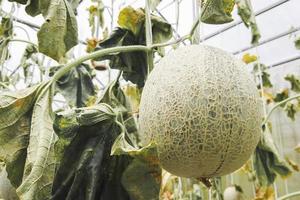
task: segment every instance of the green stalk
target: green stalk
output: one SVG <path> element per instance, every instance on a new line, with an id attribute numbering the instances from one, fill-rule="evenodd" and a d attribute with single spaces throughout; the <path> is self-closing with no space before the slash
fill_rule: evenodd
<path id="1" fill-rule="evenodd" d="M 89 54 L 83 56 L 67 64 L 56 72 L 51 81 L 53 83 L 55 82 L 68 72 L 73 68 L 88 60 L 97 58 L 110 54 L 122 52 L 139 51 L 143 51 L 148 52 L 152 49 L 145 46 L 139 45 L 134 45 L 132 46 L 125 46 L 109 48 L 99 50 Z"/>
<path id="2" fill-rule="evenodd" d="M 150 4 L 150 0 L 145 0 L 145 17 L 146 41 L 146 46 L 149 48 L 151 48 L 152 44 L 152 32 L 151 15 Z M 153 52 L 152 50 L 148 52 L 147 53 L 147 66 L 148 66 L 147 70 L 147 74 L 149 74 L 152 70 L 154 68 L 153 59 Z"/>
<path id="3" fill-rule="evenodd" d="M 278 103 L 273 107 L 272 108 L 267 115 L 262 124 L 263 125 L 265 125 L 268 121 L 270 117 L 274 110 L 283 104 L 284 104 L 290 101 L 295 99 L 300 98 L 300 94 L 296 95 L 292 97 L 286 99 Z"/>
<path id="4" fill-rule="evenodd" d="M 300 191 L 298 191 L 296 192 L 290 193 L 279 198 L 276 200 L 284 200 L 292 197 L 299 196 L 300 196 Z"/>
<path id="5" fill-rule="evenodd" d="M 38 45 L 37 45 L 32 42 L 26 40 L 20 39 L 9 39 L 9 42 L 21 42 L 26 43 L 32 45 L 37 49 L 38 49 Z"/>

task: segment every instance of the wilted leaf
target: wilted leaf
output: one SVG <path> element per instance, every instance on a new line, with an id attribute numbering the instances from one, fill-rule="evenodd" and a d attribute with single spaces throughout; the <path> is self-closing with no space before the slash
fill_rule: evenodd
<path id="1" fill-rule="evenodd" d="M 2 17 L 2 18 L 0 26 L 0 64 L 1 64 L 6 60 L 8 59 L 10 55 L 8 49 L 8 45 L 10 37 L 12 37 L 13 33 L 13 28 L 12 19 L 11 19 L 8 17 Z"/>
<path id="2" fill-rule="evenodd" d="M 257 60 L 257 56 L 255 55 L 250 55 L 249 53 L 245 53 L 247 54 L 244 54 L 242 59 L 244 63 L 248 64 L 256 61 Z"/>
<path id="3" fill-rule="evenodd" d="M 57 81 L 57 88 L 61 94 L 65 97 L 71 107 L 82 107 L 92 105 L 95 100 L 95 89 L 94 85 L 92 81 L 91 72 L 91 70 L 88 65 L 82 64 L 73 69 L 62 77 Z"/>
<path id="4" fill-rule="evenodd" d="M 244 23 L 247 28 L 251 28 L 252 35 L 252 39 L 251 43 L 253 44 L 257 44 L 261 36 L 255 19 L 255 15 L 253 12 L 250 0 L 235 0 L 238 9 L 238 13 Z"/>
<path id="5" fill-rule="evenodd" d="M 72 9 L 69 4 L 67 0 L 52 0 L 48 2 L 39 1 L 40 5 L 38 12 L 42 13 L 46 21 L 41 27 L 38 33 L 39 52 L 43 53 L 48 56 L 58 61 L 63 57 L 67 51 L 77 44 L 77 39 L 78 35 L 77 30 L 77 25 L 76 18 L 74 14 Z"/>
<path id="6" fill-rule="evenodd" d="M 56 113 L 56 115 L 54 123 L 54 129 L 57 134 L 60 138 L 73 138 L 78 130 L 80 126 L 87 126 L 94 125 L 101 122 L 108 120 L 113 121 L 116 116 L 116 115 L 112 109 L 108 104 L 101 103 L 90 107 L 78 108 L 76 108 Z"/>
<path id="7" fill-rule="evenodd" d="M 70 5 L 73 10 L 74 14 L 77 15 L 77 8 L 79 5 L 83 0 L 66 0 L 68 1 Z"/>
<path id="8" fill-rule="evenodd" d="M 232 11 L 235 3 L 234 0 L 207 0 L 202 2 L 202 8 L 201 21 L 205 23 L 212 24 L 222 24 L 227 23 L 233 21 L 231 14 Z"/>
<path id="9" fill-rule="evenodd" d="M 26 80 L 29 74 L 28 75 L 29 71 L 28 70 L 30 65 L 31 64 L 27 63 L 28 59 L 30 59 L 33 54 L 38 52 L 37 48 L 33 45 L 29 44 L 26 48 L 21 59 L 20 64 L 20 65 L 23 69 L 25 80 Z"/>
<path id="10" fill-rule="evenodd" d="M 95 31 L 95 29 L 99 24 L 103 29 L 104 25 L 104 5 L 102 1 L 103 0 L 98 0 L 97 3 L 97 5 L 92 5 L 88 8 L 89 14 L 89 25 L 91 28 L 92 35 L 94 35 Z M 98 20 L 98 22 L 95 21 Z"/>
<path id="11" fill-rule="evenodd" d="M 136 23 L 132 23 L 130 18 L 134 18 L 139 17 L 136 15 L 144 15 L 144 10 L 135 10 L 130 7 L 126 7 L 123 14 L 120 14 L 121 18 L 120 26 L 126 28 L 119 28 L 115 29 L 109 37 L 103 41 L 99 42 L 99 48 L 95 49 L 108 48 L 117 46 L 140 45 L 145 45 L 145 30 L 138 27 L 132 28 L 127 27 L 141 24 L 144 25 L 144 17 L 140 19 L 136 19 Z M 146 52 L 136 51 L 138 52 L 127 52 L 115 54 L 111 56 L 107 56 L 97 59 L 100 60 L 109 59 L 111 68 L 116 69 L 122 70 L 124 79 L 130 81 L 135 84 L 140 88 L 144 86 L 145 80 L 147 73 Z M 171 25 L 166 22 L 160 18 L 156 16 L 151 16 L 153 37 L 153 43 L 159 43 L 168 41 L 172 36 L 172 32 Z M 159 47 L 158 52 L 163 55 L 163 49 Z M 137 33 L 133 35 L 132 29 Z M 127 23 L 127 16 L 129 21 Z"/>
<path id="12" fill-rule="evenodd" d="M 16 2 L 22 4 L 26 4 L 28 0 L 7 0 L 10 2 Z"/>
<path id="13" fill-rule="evenodd" d="M 140 9 L 135 10 L 135 9 L 130 6 L 123 8 L 120 12 L 118 18 L 118 23 L 120 27 L 125 29 L 129 30 L 136 36 L 138 35 L 140 31 L 143 26 L 145 18 L 145 16 L 144 12 Z"/>
<path id="14" fill-rule="evenodd" d="M 8 127 L 13 125 L 26 113 L 31 109 L 33 105 L 38 91 L 41 87 L 41 85 L 37 85 L 17 92 L 5 92 L 1 94 L 0 99 L 0 131 Z"/>
<path id="15" fill-rule="evenodd" d="M 165 42 L 171 39 L 172 37 L 172 33 L 173 33 L 171 25 L 167 23 L 161 18 L 156 16 L 152 16 L 151 18 L 152 26 L 152 34 L 153 44 L 156 44 Z M 164 56 L 164 49 L 165 48 L 161 47 L 157 49 L 158 53 L 162 56 Z M 144 33 L 144 28 L 142 33 Z"/>
<path id="16" fill-rule="evenodd" d="M 110 56 L 100 58 L 99 60 L 110 59 L 110 67 L 113 69 L 118 69 L 123 71 L 123 75 L 124 79 L 136 84 L 140 87 L 143 87 L 144 85 L 147 72 L 146 55 L 144 52 L 128 52 L 120 53 Z M 120 46 L 136 45 L 141 44 L 137 38 L 130 31 L 123 29 L 119 28 L 114 30 L 110 36 L 99 44 L 100 48 L 107 48 L 111 47 Z"/>
<path id="17" fill-rule="evenodd" d="M 12 185 L 16 188 L 21 184 L 23 176 L 24 169 L 27 153 L 27 148 L 29 143 L 30 123 L 30 111 L 23 115 L 12 125 L 1 130 L 0 131 L 0 160 L 4 161 L 6 165 L 6 170 L 8 174 L 8 177 Z"/>
<path id="18" fill-rule="evenodd" d="M 296 92 L 300 92 L 300 80 L 294 75 L 287 75 L 285 78 L 285 80 L 289 81 L 291 85 L 291 90 L 295 91 Z"/>
<path id="19" fill-rule="evenodd" d="M 291 174 L 291 170 L 289 168 L 286 163 L 280 156 L 269 131 L 267 127 L 266 128 L 256 149 L 254 156 L 254 169 L 259 182 L 260 186 L 268 186 L 274 183 L 276 176 L 279 175 L 284 178 L 285 178 Z"/>
<path id="20" fill-rule="evenodd" d="M 137 113 L 139 111 L 139 107 L 141 96 L 141 91 L 136 86 L 128 85 L 124 87 L 123 88 L 124 92 L 127 97 L 128 97 L 131 107 L 131 109 L 133 113 Z"/>
<path id="21" fill-rule="evenodd" d="M 128 157 L 110 157 L 110 148 L 114 139 L 118 134 L 120 130 L 110 120 L 106 120 L 93 125 L 80 127 L 74 134 L 75 136 L 71 138 L 70 143 L 64 150 L 64 154 L 54 180 L 52 194 L 52 200 L 71 199 L 108 199 L 129 200 L 128 195 L 121 184 L 121 178 L 122 174 L 130 160 Z"/>
<path id="22" fill-rule="evenodd" d="M 61 145 L 62 150 L 58 152 L 57 156 L 61 157 L 63 151 L 63 157 L 54 180 L 52 195 L 52 200 L 71 199 L 108 199 L 129 200 L 130 198 L 121 183 L 121 178 L 124 171 L 131 161 L 130 156 L 110 156 L 110 150 L 115 139 L 121 132 L 120 126 L 115 122 L 117 115 L 124 113 L 124 120 L 127 120 L 126 111 L 126 105 L 119 105 L 124 103 L 125 99 L 117 81 L 114 81 L 108 88 L 102 98 L 97 104 L 91 107 L 81 108 L 76 108 L 71 111 L 58 114 L 55 121 L 54 126 L 55 130 L 59 136 L 59 142 L 64 141 Z"/>
<path id="23" fill-rule="evenodd" d="M 26 160 L 24 177 L 21 185 L 17 188 L 17 192 L 21 199 L 29 200 L 33 200 L 46 199 L 50 196 L 55 169 L 54 144 L 57 138 L 53 130 L 52 116 L 51 105 L 52 93 L 51 89 L 50 84 L 46 84 L 42 91 L 39 95 L 34 105 L 32 113 L 30 134 L 29 145 L 27 151 L 27 158 Z"/>
<path id="24" fill-rule="evenodd" d="M 16 193 L 16 191 L 15 189 L 11 184 L 8 178 L 7 179 L 7 174 L 4 163 L 3 163 L 0 161 L 0 195 L 0 199 L 3 200 L 17 200 L 19 199 Z"/>
<path id="25" fill-rule="evenodd" d="M 124 172 L 122 176 L 122 184 L 132 199 L 140 200 L 149 199 L 159 199 L 160 185 L 161 168 L 158 166 L 153 166 L 147 162 L 142 161 L 138 159 L 134 159 L 129 165 Z"/>
<path id="26" fill-rule="evenodd" d="M 296 162 L 292 160 L 286 156 L 285 159 L 287 162 L 293 169 L 294 170 L 298 172 L 300 171 L 299 166 L 298 167 L 297 163 L 294 163 Z"/>
<path id="27" fill-rule="evenodd" d="M 7 17 L 2 17 L 0 27 L 0 39 L 11 37 L 13 33 L 13 28 L 12 19 L 11 19 Z"/>

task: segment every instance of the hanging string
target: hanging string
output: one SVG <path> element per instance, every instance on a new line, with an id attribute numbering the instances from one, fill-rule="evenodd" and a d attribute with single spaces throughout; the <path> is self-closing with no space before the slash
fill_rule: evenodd
<path id="1" fill-rule="evenodd" d="M 255 48 L 255 50 L 257 57 L 258 74 L 259 78 L 258 80 L 259 82 L 261 94 L 261 96 L 263 103 L 263 108 L 264 118 L 268 117 L 267 116 L 267 109 L 266 102 L 264 100 L 264 89 L 263 85 L 262 72 L 263 74 L 261 67 L 260 56 L 257 45 Z M 277 187 L 276 183 L 274 181 L 273 185 L 274 189 L 274 194 L 276 200 L 278 196 Z"/>

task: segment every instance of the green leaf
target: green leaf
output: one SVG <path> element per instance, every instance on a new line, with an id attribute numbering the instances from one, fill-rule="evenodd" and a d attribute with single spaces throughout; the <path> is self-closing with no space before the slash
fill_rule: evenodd
<path id="1" fill-rule="evenodd" d="M 33 108 L 31 121 L 31 125 L 29 145 L 27 151 L 27 156 L 23 181 L 21 185 L 17 188 L 17 192 L 21 199 L 28 200 L 33 200 L 46 199 L 50 197 L 53 179 L 55 170 L 54 145 L 57 138 L 53 130 L 51 102 L 52 102 L 52 97 L 51 84 L 46 84 L 46 87 L 42 90 L 37 99 Z"/>
<path id="2" fill-rule="evenodd" d="M 252 37 L 251 43 L 254 44 L 258 44 L 259 40 L 261 36 L 255 19 L 255 15 L 253 12 L 250 0 L 235 0 L 238 9 L 238 13 L 247 28 L 251 27 Z"/>
<path id="3" fill-rule="evenodd" d="M 268 128 L 266 126 L 265 132 L 264 132 L 260 141 L 256 149 L 254 156 L 254 168 L 260 185 L 263 186 L 268 186 L 274 183 L 276 176 L 279 175 L 284 178 L 289 176 L 292 172 L 285 161 L 284 160 L 280 155 L 278 151 L 272 138 Z"/>
<path id="4" fill-rule="evenodd" d="M 234 0 L 203 0 L 202 2 L 202 6 L 201 21 L 208 24 L 222 24 L 227 23 L 233 21 L 231 14 L 232 11 L 234 6 Z"/>
<path id="5" fill-rule="evenodd" d="M 33 105 L 38 91 L 42 86 L 43 85 L 35 85 L 35 86 L 16 92 L 4 92 L 0 97 L 0 130 L 1 130 L 8 127 L 13 125 L 26 113 L 31 109 Z"/>
<path id="6" fill-rule="evenodd" d="M 297 106 L 295 104 L 291 103 L 287 103 L 284 109 L 287 113 L 287 116 L 294 121 L 295 120 L 295 116 L 297 112 Z"/>
<path id="7" fill-rule="evenodd" d="M 269 88 L 273 87 L 273 86 L 270 80 L 270 74 L 265 71 L 263 71 L 262 74 L 262 79 L 263 87 L 265 87 Z"/>
<path id="8" fill-rule="evenodd" d="M 299 51 L 300 47 L 300 37 L 299 38 L 298 36 L 294 42 L 295 46 Z"/>
<path id="9" fill-rule="evenodd" d="M 74 68 L 69 72 L 59 79 L 56 84 L 57 86 L 58 91 L 65 97 L 71 107 L 83 107 L 92 105 L 93 102 L 94 104 L 95 99 L 95 95 L 96 93 L 94 85 L 92 81 L 91 70 L 88 65 L 82 64 Z"/>
<path id="10" fill-rule="evenodd" d="M 287 89 L 285 89 L 280 92 L 276 94 L 275 98 L 273 98 L 274 102 L 280 102 L 288 98 L 289 96 L 289 90 Z M 285 105 L 286 104 L 282 104 L 281 107 L 284 107 Z"/>
<path id="11" fill-rule="evenodd" d="M 291 85 L 291 90 L 295 91 L 296 92 L 300 92 L 300 80 L 294 75 L 287 75 L 285 78 L 285 80 L 289 81 Z"/>
<path id="12" fill-rule="evenodd" d="M 43 53 L 48 56 L 58 61 L 64 56 L 67 51 L 77 44 L 77 39 L 78 35 L 77 30 L 77 25 L 76 18 L 74 14 L 72 9 L 69 4 L 66 0 L 52 0 L 47 3 L 41 0 L 39 2 L 39 10 L 37 11 L 42 13 L 46 21 L 41 27 L 38 33 L 38 38 L 39 52 Z M 31 10 L 26 12 L 32 12 Z M 32 14 L 36 14 L 34 11 Z"/>

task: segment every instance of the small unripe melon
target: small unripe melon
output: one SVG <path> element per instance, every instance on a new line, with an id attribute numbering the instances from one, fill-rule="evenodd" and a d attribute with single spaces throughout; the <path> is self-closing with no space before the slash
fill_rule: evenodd
<path id="1" fill-rule="evenodd" d="M 156 142 L 160 163 L 164 169 L 177 176 L 198 178 L 203 177 L 208 178 L 228 174 L 240 168 L 249 158 L 258 143 L 261 132 L 261 102 L 253 78 L 247 70 L 245 65 L 228 53 L 213 47 L 201 45 L 190 45 L 178 49 L 162 58 L 150 74 L 143 90 L 140 107 L 140 115 L 139 122 L 142 139 L 145 145 L 151 142 Z"/>

